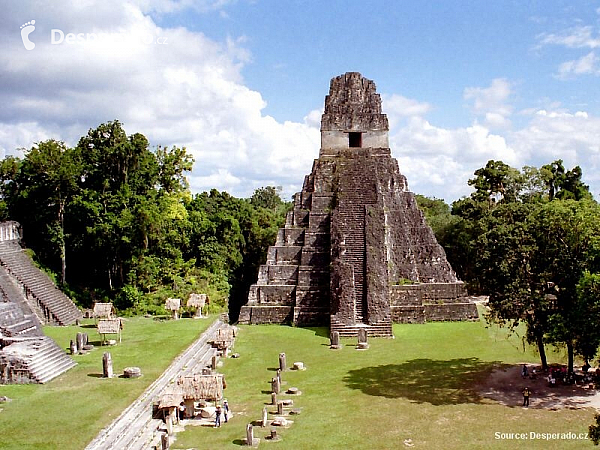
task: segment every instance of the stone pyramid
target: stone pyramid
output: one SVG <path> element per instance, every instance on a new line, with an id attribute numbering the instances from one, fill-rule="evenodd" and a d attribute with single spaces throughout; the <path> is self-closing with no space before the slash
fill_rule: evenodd
<path id="1" fill-rule="evenodd" d="M 370 336 L 392 336 L 391 322 L 420 322 L 438 320 L 471 320 L 477 318 L 477 307 L 467 299 L 464 285 L 457 278 L 419 208 L 405 178 L 399 171 L 397 160 L 392 158 L 388 140 L 388 119 L 381 111 L 381 100 L 374 83 L 354 71 L 331 79 L 321 124 L 321 150 L 310 174 L 305 177 L 302 191 L 294 196 L 294 208 L 287 215 L 285 227 L 279 230 L 275 245 L 269 248 L 267 262 L 260 268 L 257 283 L 251 286 L 247 304 L 240 309 L 239 323 L 292 323 L 298 325 L 328 325 L 343 336 L 355 336 L 359 328 L 366 327 Z"/>

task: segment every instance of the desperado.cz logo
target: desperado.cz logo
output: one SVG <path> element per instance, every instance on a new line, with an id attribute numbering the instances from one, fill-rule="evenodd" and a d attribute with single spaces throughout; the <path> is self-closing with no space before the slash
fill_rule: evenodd
<path id="1" fill-rule="evenodd" d="M 155 36 L 151 34 L 135 33 L 66 33 L 60 29 L 51 29 L 50 36 L 50 44 L 54 45 L 67 44 L 78 44 L 100 42 L 120 43 L 133 41 L 148 44 L 168 45 L 167 37 Z M 29 39 L 30 35 L 35 29 L 35 19 L 21 25 L 21 36 L 23 44 L 26 50 L 33 50 L 36 44 Z"/>
<path id="2" fill-rule="evenodd" d="M 33 50 L 35 47 L 35 43 L 30 40 L 29 36 L 35 29 L 35 20 L 30 20 L 32 21 L 27 22 L 21 26 L 21 36 L 23 44 L 26 50 Z"/>

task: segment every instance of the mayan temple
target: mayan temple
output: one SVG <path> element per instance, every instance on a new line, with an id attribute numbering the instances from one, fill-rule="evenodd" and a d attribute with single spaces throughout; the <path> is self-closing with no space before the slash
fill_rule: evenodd
<path id="1" fill-rule="evenodd" d="M 247 304 L 241 308 L 239 323 L 281 323 L 330 325 L 330 331 L 339 331 L 341 336 L 354 336 L 362 326 L 372 336 L 392 336 L 392 322 L 418 322 L 448 320 L 469 320 L 477 318 L 476 305 L 466 299 L 466 291 L 449 264 L 445 254 L 416 204 L 415 198 L 390 151 L 388 136 L 388 120 L 381 110 L 381 100 L 374 83 L 354 71 L 332 78 L 321 123 L 321 147 L 318 159 L 314 161 L 311 174 L 305 177 L 302 191 L 294 196 L 294 209 L 287 214 L 285 227 L 279 230 L 275 245 L 269 248 L 267 262 L 260 268 L 257 283 L 251 286 Z"/>

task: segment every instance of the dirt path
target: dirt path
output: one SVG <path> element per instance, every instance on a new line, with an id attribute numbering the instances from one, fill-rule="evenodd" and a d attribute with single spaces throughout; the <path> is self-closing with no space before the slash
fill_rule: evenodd
<path id="1" fill-rule="evenodd" d="M 494 400 L 511 407 L 522 407 L 523 399 L 522 391 L 526 386 L 531 390 L 530 408 L 549 409 L 553 410 L 563 408 L 577 409 L 590 407 L 600 410 L 600 391 L 586 388 L 580 385 L 564 385 L 560 383 L 553 387 L 549 387 L 546 375 L 542 373 L 539 366 L 527 364 L 530 375 L 534 368 L 539 375 L 534 379 L 521 377 L 521 371 L 522 365 L 513 366 L 506 369 L 495 369 L 486 380 L 475 387 L 482 397 Z"/>

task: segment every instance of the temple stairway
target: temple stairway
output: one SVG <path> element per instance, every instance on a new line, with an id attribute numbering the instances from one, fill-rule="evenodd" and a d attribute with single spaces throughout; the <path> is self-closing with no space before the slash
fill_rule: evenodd
<path id="1" fill-rule="evenodd" d="M 22 310 L 16 303 L 0 303 L 0 336 L 12 337 L 35 336 L 41 336 L 42 332 L 36 317 L 32 315 L 25 315 Z"/>
<path id="2" fill-rule="evenodd" d="M 69 325 L 74 323 L 83 316 L 72 301 L 61 291 L 57 288 L 47 275 L 35 266 L 30 258 L 24 253 L 22 248 L 16 240 L 0 242 L 0 263 L 5 270 L 23 285 L 28 294 L 30 307 L 42 322 L 53 325 Z M 32 306 L 31 298 L 36 301 Z M 9 286 L 6 282 L 2 286 Z"/>
<path id="3" fill-rule="evenodd" d="M 3 338 L 3 352 L 0 356 L 0 382 L 5 383 L 45 383 L 55 378 L 77 364 L 52 339 L 46 336 L 35 337 Z"/>
<path id="4" fill-rule="evenodd" d="M 390 315 L 382 320 L 374 322 L 368 318 L 368 288 L 366 251 L 367 253 L 366 235 L 367 223 L 366 210 L 368 205 L 375 205 L 378 201 L 374 163 L 363 157 L 346 155 L 343 162 L 338 163 L 338 203 L 335 213 L 339 231 L 343 237 L 342 250 L 340 260 L 352 266 L 353 270 L 355 302 L 353 314 L 353 319 L 350 323 L 346 320 L 339 320 L 334 313 L 330 318 L 330 332 L 338 331 L 341 337 L 356 337 L 360 328 L 366 328 L 368 336 L 379 337 L 393 337 Z"/>

